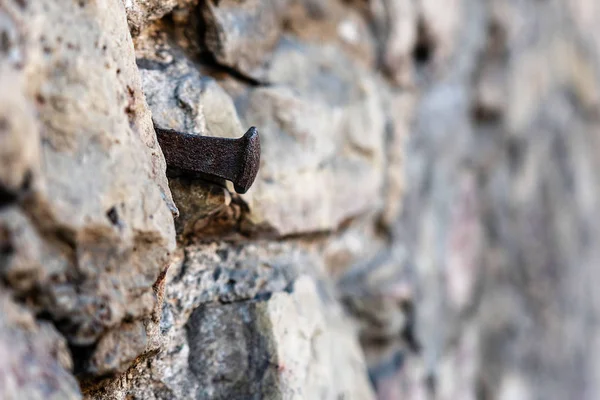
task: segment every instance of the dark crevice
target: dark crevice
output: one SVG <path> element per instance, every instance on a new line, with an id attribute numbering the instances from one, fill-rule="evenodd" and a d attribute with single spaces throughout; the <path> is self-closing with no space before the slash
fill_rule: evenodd
<path id="1" fill-rule="evenodd" d="M 504 106 L 496 102 L 489 103 L 480 97 L 479 86 L 491 79 L 491 84 L 500 87 L 506 85 L 503 75 L 506 68 L 506 64 L 508 61 L 508 51 L 506 41 L 506 33 L 504 28 L 500 22 L 493 20 L 488 23 L 486 37 L 486 42 L 485 47 L 479 56 L 477 70 L 475 71 L 473 88 L 475 92 L 475 97 L 472 101 L 471 116 L 475 123 L 481 127 L 488 126 L 496 126 L 501 124 L 504 116 Z"/>
<path id="2" fill-rule="evenodd" d="M 279 293 L 283 292 L 292 293 L 285 290 L 266 291 L 258 293 L 251 297 L 243 297 L 232 299 L 218 299 L 215 301 L 207 301 L 200 304 L 200 306 L 219 305 L 227 305 L 239 303 L 254 302 L 264 302 L 270 300 L 274 293 Z M 230 287 L 232 292 L 234 289 L 237 282 L 234 280 L 229 280 L 226 286 Z"/>
<path id="3" fill-rule="evenodd" d="M 136 63 L 139 69 L 164 71 L 169 67 L 174 64 L 174 61 L 168 62 L 163 62 L 155 60 L 143 58 L 137 58 Z"/>
<path id="4" fill-rule="evenodd" d="M 360 213 L 355 215 L 350 215 L 338 223 L 337 226 L 331 229 L 297 232 L 283 235 L 276 237 L 280 241 L 313 240 L 318 240 L 342 234 L 352 228 L 353 224 L 367 213 Z M 377 224 L 377 220 L 373 223 Z"/>
<path id="5" fill-rule="evenodd" d="M 213 272 L 213 279 L 214 281 L 218 281 L 218 280 L 221 275 L 222 271 L 221 267 L 219 267 L 217 266 Z M 218 249 L 217 252 L 219 251 Z"/>
<path id="6" fill-rule="evenodd" d="M 396 146 L 395 139 L 395 128 L 391 117 L 387 117 L 385 124 L 385 131 L 384 142 L 386 150 L 384 154 L 385 159 L 383 164 L 387 167 L 383 169 L 383 182 L 384 180 L 383 190 L 381 194 L 382 199 L 387 199 L 391 184 L 390 173 L 386 170 L 393 161 L 393 152 Z M 374 221 L 374 231 L 376 236 L 383 239 L 388 245 L 391 245 L 393 238 L 393 233 L 390 224 L 385 219 L 385 209 L 379 212 Z"/>
<path id="7" fill-rule="evenodd" d="M 27 171 L 23 176 L 23 180 L 20 187 L 14 190 L 5 186 L 0 182 L 0 209 L 1 209 L 12 204 L 21 202 L 27 195 L 30 191 L 32 185 L 33 175 L 31 171 Z M 2 130 L 2 120 L 0 120 L 0 130 Z"/>
<path id="8" fill-rule="evenodd" d="M 12 46 L 11 45 L 11 40 L 7 31 L 0 31 L 0 53 L 8 54 Z"/>
<path id="9" fill-rule="evenodd" d="M 427 26 L 423 18 L 419 18 L 417 26 L 417 39 L 413 51 L 412 55 L 416 65 L 418 66 L 422 66 L 430 62 L 433 57 L 435 50 L 435 44 L 427 30 Z"/>
<path id="10" fill-rule="evenodd" d="M 503 114 L 502 110 L 497 109 L 488 107 L 483 104 L 476 102 L 472 109 L 472 117 L 475 122 L 482 125 L 487 124 L 496 124 L 502 121 Z"/>
<path id="11" fill-rule="evenodd" d="M 294 292 L 295 282 L 297 282 L 293 279 L 292 279 L 283 290 L 285 292 L 290 294 Z"/>
<path id="12" fill-rule="evenodd" d="M 218 249 L 216 252 L 219 257 L 222 261 L 226 261 L 228 258 L 229 254 L 229 250 L 225 248 L 226 249 Z M 216 277 L 215 279 L 217 279 Z"/>
<path id="13" fill-rule="evenodd" d="M 406 322 L 403 330 L 401 336 L 408 345 L 411 351 L 415 353 L 420 353 L 422 346 L 418 340 L 416 333 L 416 310 L 413 302 L 409 301 L 404 301 L 402 304 L 402 309 L 406 318 Z"/>
<path id="14" fill-rule="evenodd" d="M 251 87 L 265 86 L 269 83 L 260 81 L 244 74 L 233 67 L 221 64 L 215 58 L 205 44 L 205 24 L 202 17 L 201 4 L 189 12 L 189 18 L 184 21 L 175 21 L 172 13 L 167 14 L 161 19 L 155 22 L 155 24 L 160 24 L 160 28 L 167 36 L 166 41 L 170 50 L 173 54 L 173 60 L 177 57 L 185 58 L 193 62 L 200 71 L 201 75 L 217 78 L 221 75 L 225 75 L 237 80 Z M 136 61 L 138 68 L 142 69 L 163 71 L 175 63 L 175 61 L 166 62 L 145 58 L 138 58 Z"/>
<path id="15" fill-rule="evenodd" d="M 246 75 L 239 71 L 233 67 L 221 64 L 217 61 L 213 54 L 207 51 L 201 54 L 201 60 L 199 61 L 202 66 L 210 69 L 212 74 L 217 74 L 221 73 L 229 76 L 234 79 L 251 87 L 263 87 L 270 86 L 270 83 L 265 81 L 261 81 Z"/>
<path id="16" fill-rule="evenodd" d="M 317 240 L 326 238 L 331 236 L 336 231 L 330 230 L 324 230 L 320 231 L 316 230 L 314 231 L 309 231 L 293 233 L 288 234 L 278 237 L 278 241 L 284 242 L 285 241 L 308 240 Z"/>
<path id="17" fill-rule="evenodd" d="M 376 236 L 380 238 L 388 245 L 392 245 L 394 237 L 394 233 L 389 223 L 385 221 L 383 212 L 376 217 L 374 224 L 374 232 Z"/>
<path id="18" fill-rule="evenodd" d="M 88 362 L 92 355 L 94 351 L 96 346 L 95 344 L 87 346 L 79 346 L 70 344 L 69 349 L 72 356 L 73 362 L 73 374 L 79 378 L 84 376 L 87 374 L 88 366 Z"/>
<path id="19" fill-rule="evenodd" d="M 192 183 L 196 181 L 202 181 L 208 184 L 213 184 L 222 188 L 227 188 L 226 180 L 222 178 L 216 176 L 195 171 L 184 170 L 176 167 L 171 166 L 167 166 L 166 174 L 167 178 L 171 179 L 176 178 L 180 178 L 184 179 L 188 182 Z"/>
<path id="20" fill-rule="evenodd" d="M 419 41 L 415 47 L 413 51 L 413 58 L 417 64 L 424 64 L 430 61 L 432 52 L 430 47 L 428 43 Z"/>
<path id="21" fill-rule="evenodd" d="M 199 47 L 201 48 L 198 62 L 204 67 L 214 70 L 215 71 L 209 71 L 215 74 L 223 73 L 251 87 L 268 86 L 269 83 L 258 80 L 243 73 L 231 66 L 220 63 L 209 49 L 207 45 L 207 37 L 208 33 L 207 24 L 205 20 L 201 8 L 203 4 L 199 4 L 194 15 L 198 18 L 194 21 L 197 26 L 197 38 L 199 41 Z"/>
<path id="22" fill-rule="evenodd" d="M 26 0 L 15 0 L 15 3 L 23 10 L 27 9 L 28 5 Z"/>
<path id="23" fill-rule="evenodd" d="M 12 204 L 16 203 L 18 199 L 18 194 L 4 186 L 0 184 L 0 209 L 1 209 Z"/>
<path id="24" fill-rule="evenodd" d="M 5 241 L 1 237 L 2 241 L 0 241 L 0 260 L 1 260 L 10 256 L 13 254 L 15 250 L 13 244 L 8 241 L 9 240 Z"/>
<path id="25" fill-rule="evenodd" d="M 121 226 L 121 223 L 119 215 L 117 209 L 113 205 L 106 213 L 107 218 L 108 218 L 112 225 L 117 226 Z"/>
<path id="26" fill-rule="evenodd" d="M 273 294 L 273 292 L 263 292 L 265 293 L 260 293 L 255 296 L 253 300 L 255 301 L 262 302 L 270 300 Z"/>

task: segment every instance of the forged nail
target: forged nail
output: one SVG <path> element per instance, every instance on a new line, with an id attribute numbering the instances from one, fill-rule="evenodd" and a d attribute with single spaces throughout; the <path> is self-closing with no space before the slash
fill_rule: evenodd
<path id="1" fill-rule="evenodd" d="M 194 135 L 169 129 L 163 129 L 155 126 L 158 140 L 168 166 L 177 168 L 181 170 L 196 173 L 210 177 L 223 179 L 231 181 L 234 185 L 236 192 L 243 194 L 250 188 L 258 172 L 260 161 L 260 141 L 258 132 L 255 127 L 251 127 L 241 138 L 233 139 Z"/>

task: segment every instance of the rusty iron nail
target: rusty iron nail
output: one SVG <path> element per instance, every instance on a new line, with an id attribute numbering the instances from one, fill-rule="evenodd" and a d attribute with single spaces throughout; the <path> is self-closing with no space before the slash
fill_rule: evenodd
<path id="1" fill-rule="evenodd" d="M 260 161 L 260 141 L 258 132 L 255 127 L 251 127 L 241 138 L 235 139 L 194 135 L 169 129 L 163 129 L 155 126 L 158 140 L 168 166 L 177 168 L 183 171 L 198 173 L 205 176 L 223 179 L 231 181 L 234 185 L 236 192 L 243 194 L 250 188 L 258 172 Z"/>

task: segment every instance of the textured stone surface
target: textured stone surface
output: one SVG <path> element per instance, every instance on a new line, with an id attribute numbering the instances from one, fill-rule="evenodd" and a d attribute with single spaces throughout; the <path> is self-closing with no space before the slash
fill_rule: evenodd
<path id="1" fill-rule="evenodd" d="M 383 149 L 388 138 L 397 144 L 405 134 L 408 119 L 393 116 L 394 95 L 372 70 L 373 52 L 366 24 L 358 10 L 338 3 L 324 7 L 304 1 L 288 13 L 268 8 L 257 14 L 258 4 L 205 3 L 195 12 L 182 2 L 133 2 L 71 5 L 59 13 L 51 1 L 33 5 L 11 5 L 2 21 L 8 40 L 0 78 L 15 96 L 2 98 L 3 131 L 2 202 L 0 238 L 2 244 L 1 275 L 11 297 L 46 322 L 32 320 L 32 326 L 55 332 L 49 357 L 41 350 L 31 353 L 48 378 L 68 376 L 52 389 L 59 396 L 81 396 L 70 374 L 77 375 L 88 398 L 188 398 L 190 392 L 200 397 L 239 398 L 271 394 L 280 398 L 371 398 L 372 394 L 355 331 L 342 312 L 324 273 L 335 265 L 344 250 L 329 247 L 328 267 L 320 255 L 318 242 L 186 245 L 188 239 L 255 237 L 257 232 L 284 235 L 336 230 L 346 220 L 365 214 L 357 226 L 366 228 L 393 199 L 380 200 L 390 175 L 385 165 L 402 163 L 397 149 Z M 176 226 L 182 243 L 165 277 L 166 259 L 174 241 L 171 214 L 177 214 L 163 172 L 166 167 L 158 150 L 145 100 L 151 105 L 153 123 L 198 134 L 239 137 L 249 124 L 260 124 L 268 161 L 256 192 L 241 197 L 215 185 L 185 177 L 171 177 L 170 184 L 181 214 Z M 270 23 L 247 25 L 256 35 L 240 34 L 239 40 L 251 39 L 259 47 L 215 47 L 209 34 L 194 36 L 178 27 L 183 21 L 219 25 L 223 35 L 236 34 L 222 17 L 227 13 L 243 18 L 272 18 Z M 126 24 L 136 37 L 138 77 Z M 203 58 L 205 49 L 229 69 L 221 70 Z M 300 33 L 298 12 L 316 29 Z M 260 77 L 273 84 L 261 86 L 243 76 Z M 19 343 L 47 343 L 25 334 Z M 176 7 L 173 17 L 151 23 Z M 157 357 L 149 360 L 139 355 L 149 351 Z M 35 19 L 40 26 L 25 24 L 26 17 Z M 32 399 L 38 389 L 29 385 Z M 131 366 L 123 375 L 110 376 Z"/>
<path id="2" fill-rule="evenodd" d="M 2 317 L 0 321 L 0 384 L 0 398 L 8 400 L 27 399 L 80 399 L 81 395 L 77 382 L 69 371 L 72 367 L 72 361 L 64 339 L 51 324 L 45 322 L 37 323 L 34 317 L 30 311 L 14 303 L 5 292 L 6 288 L 0 285 L 0 310 Z"/>
<path id="3" fill-rule="evenodd" d="M 207 48 L 219 64 L 232 68 L 244 75 L 259 80 L 264 77 L 264 68 L 270 58 L 270 54 L 276 46 L 282 31 L 280 16 L 287 1 L 283 0 L 250 0 L 242 2 L 231 0 L 209 0 L 202 3 L 201 10 L 205 26 L 204 35 L 204 42 Z"/>
<path id="4" fill-rule="evenodd" d="M 218 76 L 218 82 L 202 74 L 211 72 L 184 57 L 191 52 L 189 44 L 176 43 L 163 35 L 144 33 L 137 41 L 137 55 L 148 102 L 152 110 L 155 123 L 163 127 L 211 136 L 238 137 L 250 126 L 259 126 L 262 148 L 261 167 L 256 181 L 248 193 L 230 203 L 228 198 L 211 195 L 213 188 L 180 180 L 171 180 L 176 202 L 181 201 L 181 219 L 177 222 L 178 232 L 187 237 L 215 237 L 211 221 L 217 211 L 228 231 L 237 231 L 246 236 L 263 233 L 284 235 L 334 230 L 345 220 L 371 210 L 385 208 L 388 220 L 398 213 L 399 198 L 402 190 L 402 146 L 410 124 L 411 98 L 408 94 L 394 92 L 360 63 L 335 46 L 303 42 L 289 35 L 282 39 L 270 55 L 264 74 L 271 85 L 247 85 L 242 81 Z"/>
<path id="5" fill-rule="evenodd" d="M 148 364 L 136 366 L 124 379 L 94 393 L 95 398 L 130 399 L 196 398 L 237 399 L 255 398 L 292 399 L 314 398 L 319 399 L 368 399 L 373 397 L 367 378 L 365 365 L 353 328 L 331 296 L 331 291 L 301 271 L 314 271 L 319 259 L 296 245 L 274 243 L 264 246 L 249 245 L 232 247 L 224 244 L 189 247 L 170 269 L 161 326 L 168 339 L 162 352 Z"/>
<path id="6" fill-rule="evenodd" d="M 146 99 L 151 108 L 153 121 L 160 127 L 202 135 L 236 138 L 242 135 L 245 131 L 240 122 L 232 99 L 218 84 L 214 78 L 202 74 L 191 60 L 187 59 L 180 49 L 167 41 L 159 38 L 149 38 L 150 45 L 146 48 L 142 47 L 143 38 L 138 40 L 137 60 L 139 66 Z"/>
<path id="7" fill-rule="evenodd" d="M 3 2 L 0 13 L 2 43 L 0 57 L 0 158 L 0 279 L 9 286 L 4 291 L 29 312 L 53 325 L 64 337 L 72 350 L 74 372 L 80 376 L 104 374 L 122 370 L 145 350 L 146 330 L 142 321 L 150 322 L 157 304 L 153 286 L 168 260 L 168 254 L 174 247 L 174 232 L 170 204 L 174 211 L 166 181 L 164 160 L 157 144 L 136 67 L 122 3 L 116 0 L 99 3 L 38 1 L 34 2 Z M 2 313 L 0 318 L 14 337 L 17 361 L 30 346 L 30 363 L 42 373 L 65 382 L 56 386 L 57 393 L 70 385 L 65 371 L 53 366 L 45 353 L 37 350 L 38 340 L 33 334 L 18 335 Z M 131 342 L 110 340 L 125 319 L 140 328 L 130 332 Z M 35 399 L 37 380 L 32 376 L 15 382 Z"/>
<path id="8" fill-rule="evenodd" d="M 123 0 L 126 12 L 128 24 L 132 35 L 136 35 L 140 33 L 141 30 L 155 20 L 159 19 L 174 10 L 188 7 L 198 2 L 198 0 Z"/>
<path id="9" fill-rule="evenodd" d="M 262 152 L 261 167 L 257 181 L 246 197 L 255 219 L 266 222 L 281 234 L 333 230 L 345 219 L 381 206 L 386 118 L 382 90 L 376 78 L 370 75 L 335 47 L 304 44 L 289 38 L 280 44 L 273 57 L 268 75 L 272 86 L 256 88 L 236 98 L 242 120 L 248 125 L 261 126 Z"/>
<path id="10" fill-rule="evenodd" d="M 0 376 L 0 398 L 79 398 L 83 395 L 91 399 L 289 398 L 470 399 L 598 398 L 598 302 L 594 291 L 599 256 L 597 159 L 600 93 L 600 9 L 594 0 L 511 1 L 360 0 L 180 1 L 141 0 L 70 2 L 4 0 L 0 5 L 0 242 Z M 264 144 L 261 170 L 253 189 L 239 197 L 228 187 L 168 171 L 170 194 L 164 162 L 154 139 L 152 120 L 158 125 L 201 135 L 240 137 L 250 125 L 258 126 Z M 176 232 L 178 247 L 167 260 Z"/>

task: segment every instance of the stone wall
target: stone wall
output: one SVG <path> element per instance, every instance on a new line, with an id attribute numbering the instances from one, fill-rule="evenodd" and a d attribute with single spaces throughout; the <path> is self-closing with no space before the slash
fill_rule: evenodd
<path id="1" fill-rule="evenodd" d="M 600 7 L 593 1 L 429 0 L 0 0 L 0 399 L 531 399 L 598 398 L 597 315 L 600 306 L 593 286 L 599 275 L 597 153 L 600 128 Z M 168 171 L 152 126 L 203 135 L 237 138 L 251 126 L 259 128 L 262 148 L 261 167 L 256 181 L 248 193 Z"/>

